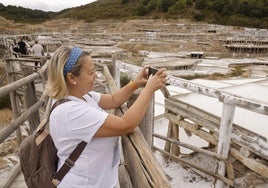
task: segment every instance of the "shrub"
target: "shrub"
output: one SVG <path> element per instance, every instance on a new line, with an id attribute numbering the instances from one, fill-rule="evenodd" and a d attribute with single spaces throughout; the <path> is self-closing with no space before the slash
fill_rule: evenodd
<path id="1" fill-rule="evenodd" d="M 11 104 L 9 94 L 8 94 L 4 96 L 1 96 L 0 99 L 0 109 L 4 109 L 7 108 L 11 109 Z"/>
<path id="2" fill-rule="evenodd" d="M 131 79 L 128 75 L 123 73 L 122 75 L 121 73 L 120 82 L 121 87 L 123 87 L 129 83 Z"/>
<path id="3" fill-rule="evenodd" d="M 236 67 L 234 71 L 232 72 L 232 76 L 235 77 L 241 76 L 243 73 L 243 69 L 240 67 Z"/>

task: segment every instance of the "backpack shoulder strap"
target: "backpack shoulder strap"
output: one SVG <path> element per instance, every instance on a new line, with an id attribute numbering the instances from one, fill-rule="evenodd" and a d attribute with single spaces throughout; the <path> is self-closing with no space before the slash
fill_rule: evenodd
<path id="1" fill-rule="evenodd" d="M 81 141 L 76 147 L 73 151 L 65 161 L 61 168 L 58 171 L 55 175 L 52 181 L 52 183 L 56 186 L 58 185 L 63 178 L 69 171 L 74 165 L 75 162 L 79 157 L 83 151 L 87 144 L 85 141 Z M 51 109 L 50 113 L 59 105 L 65 102 L 70 101 L 69 99 L 61 99 L 54 103 L 54 104 Z"/>
<path id="2" fill-rule="evenodd" d="M 57 101 L 53 104 L 53 105 L 49 113 L 49 116 L 47 117 L 49 117 L 51 113 L 55 108 L 61 104 L 66 103 L 64 102 L 72 101 L 69 99 L 61 99 Z"/>
<path id="3" fill-rule="evenodd" d="M 39 125 L 36 130 L 36 134 L 38 135 L 42 133 L 46 126 L 48 122 L 49 117 L 51 113 L 55 108 L 61 104 L 66 103 L 64 102 L 72 101 L 69 99 L 61 99 L 57 101 L 56 101 L 51 108 L 47 118 L 44 118 Z"/>
<path id="4" fill-rule="evenodd" d="M 70 154 L 68 159 L 66 159 L 64 163 L 55 175 L 52 181 L 52 182 L 56 187 L 59 184 L 64 177 L 74 165 L 75 161 L 79 158 L 80 155 L 83 151 L 87 144 L 85 141 L 81 141 L 76 147 L 71 154 Z"/>

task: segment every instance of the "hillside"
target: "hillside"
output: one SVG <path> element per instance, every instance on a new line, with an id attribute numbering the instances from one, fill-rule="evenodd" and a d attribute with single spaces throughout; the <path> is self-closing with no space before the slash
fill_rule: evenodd
<path id="1" fill-rule="evenodd" d="M 16 22 L 27 23 L 31 23 L 33 24 L 42 22 L 53 18 L 53 15 L 56 13 L 50 12 L 46 12 L 38 10 L 33 10 L 26 8 L 15 6 L 4 6 L 4 5 L 0 3 L 0 16 L 5 18 L 6 19 L 13 20 Z"/>
<path id="2" fill-rule="evenodd" d="M 52 19 L 63 18 L 69 18 L 82 19 L 89 23 L 100 19 L 120 19 L 120 20 L 149 18 L 154 19 L 189 19 L 195 21 L 203 21 L 214 24 L 229 25 L 260 28 L 268 28 L 268 0 L 185 0 L 97 0 L 95 2 L 82 6 L 61 11 L 56 13 L 54 12 L 45 12 L 38 10 L 25 9 L 25 8 L 13 6 L 5 6 L 0 3 L 0 16 L 19 22 L 30 23 L 38 23 Z"/>

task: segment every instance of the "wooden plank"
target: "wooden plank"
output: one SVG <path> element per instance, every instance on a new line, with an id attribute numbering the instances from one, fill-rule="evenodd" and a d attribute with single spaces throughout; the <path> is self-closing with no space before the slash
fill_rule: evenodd
<path id="1" fill-rule="evenodd" d="M 165 100 L 165 106 L 166 110 L 170 111 L 174 113 L 183 117 L 183 118 L 187 118 L 205 127 L 211 131 L 214 132 L 218 130 L 219 128 L 220 120 L 211 114 L 203 110 L 197 108 L 193 106 L 182 102 L 177 100 L 172 100 L 172 97 L 171 99 Z"/>
<path id="2" fill-rule="evenodd" d="M 216 117 L 215 115 L 211 114 L 211 116 L 209 119 L 208 117 L 210 113 L 202 111 L 204 110 L 197 108 L 193 107 L 195 106 L 190 105 L 178 100 L 178 99 L 170 97 L 166 102 L 166 114 L 168 113 L 172 113 L 183 117 L 191 120 L 199 125 L 208 129 L 209 129 L 216 137 L 219 131 L 220 117 Z M 264 137 L 244 128 L 239 126 L 239 125 L 234 124 L 232 130 L 232 143 L 246 148 L 252 152 L 268 160 L 268 156 L 265 153 L 266 148 L 265 147 L 265 143 L 267 143 L 267 138 Z"/>
<path id="3" fill-rule="evenodd" d="M 236 158 L 242 163 L 250 169 L 262 176 L 268 178 L 268 166 L 260 163 L 258 162 L 254 159 L 249 158 L 245 157 L 242 156 L 237 149 L 233 148 L 230 149 L 230 154 Z"/>
<path id="4" fill-rule="evenodd" d="M 191 116 L 187 116 L 187 118 L 191 119 L 192 116 L 196 117 L 200 116 L 202 118 L 200 123 L 199 124 L 205 127 L 207 126 L 208 129 L 212 128 L 211 131 L 213 131 L 213 128 L 219 129 L 220 122 L 221 118 L 215 115 L 197 107 L 188 103 L 182 101 L 177 98 L 177 96 L 172 96 L 165 100 L 165 108 L 175 113 L 179 111 L 181 111 L 185 113 L 186 115 L 191 112 Z M 242 131 L 245 135 L 248 135 L 252 137 L 258 137 L 263 140 L 267 142 L 267 138 L 260 135 L 256 133 L 242 127 L 236 124 L 233 125 L 235 131 L 240 131 L 239 135 Z M 207 120 L 205 119 L 209 119 L 210 123 L 211 121 L 213 123 L 211 125 L 207 125 L 206 126 L 207 122 L 203 120 Z"/>
<path id="5" fill-rule="evenodd" d="M 124 156 L 127 170 L 128 170 L 133 187 L 137 188 L 140 187 L 152 187 L 152 184 L 151 186 L 149 181 L 148 183 L 146 173 L 144 175 L 144 168 L 140 161 L 139 157 L 134 148 L 131 142 L 127 136 L 122 136 L 122 147 L 124 151 Z"/>
<path id="6" fill-rule="evenodd" d="M 205 130 L 200 129 L 196 129 L 193 124 L 190 124 L 190 123 L 183 120 L 178 120 L 177 116 L 171 113 L 166 113 L 166 117 L 171 121 L 177 124 L 183 128 L 200 137 L 208 142 L 214 144 L 212 145 L 216 145 L 217 143 L 217 137 L 216 137 L 209 133 L 204 131 Z"/>
<path id="7" fill-rule="evenodd" d="M 229 150 L 231 146 L 231 130 L 232 130 L 234 114 L 235 110 L 235 106 L 227 104 L 223 104 L 222 116 L 220 128 L 219 133 L 219 138 L 217 148 L 217 154 L 222 156 L 224 157 L 228 157 Z M 226 170 L 225 162 L 223 161 L 219 161 L 218 164 L 218 174 L 224 176 L 225 176 Z M 217 180 L 216 185 L 217 188 L 222 188 L 225 186 L 223 181 Z"/>
<path id="8" fill-rule="evenodd" d="M 136 173 L 131 175 L 132 183 L 135 188 L 134 184 L 139 182 L 140 185 L 140 178 L 143 179 L 138 176 L 145 176 L 147 180 L 143 186 L 137 186 L 140 187 L 147 187 L 146 185 L 148 182 L 149 187 L 153 187 L 157 188 L 160 184 L 162 188 L 167 188 L 171 187 L 170 183 L 167 179 L 167 178 L 157 160 L 150 149 L 145 140 L 143 137 L 142 133 L 140 131 L 138 127 L 133 134 L 126 136 L 122 137 L 124 153 L 126 156 L 127 152 L 129 156 L 125 157 L 127 167 L 127 169 L 129 165 L 133 167 L 128 168 L 130 174 L 131 173 Z M 139 157 L 139 161 L 137 165 L 136 162 L 133 165 L 133 156 L 137 155 Z M 126 143 L 128 143 L 128 147 L 126 147 Z M 137 154 L 130 153 L 128 152 L 132 152 L 131 151 Z M 132 182 L 134 181 L 139 181 L 137 182 Z M 139 170 L 137 168 L 138 166 Z M 132 148 L 134 149 L 129 149 Z M 134 159 L 135 161 L 135 156 Z"/>
<path id="9" fill-rule="evenodd" d="M 133 187 L 131 181 L 130 177 L 125 165 L 124 164 L 120 164 L 122 165 L 119 165 L 119 183 L 121 188 L 131 188 Z"/>
<path id="10" fill-rule="evenodd" d="M 172 123 L 170 120 L 169 122 L 167 134 L 167 137 L 170 138 L 171 138 L 172 132 Z M 171 142 L 167 141 L 166 141 L 164 149 L 166 152 L 170 152 L 171 146 Z"/>
<path id="11" fill-rule="evenodd" d="M 172 124 L 172 136 L 171 138 L 175 140 L 178 140 L 179 136 L 179 126 L 177 124 L 173 123 Z M 180 154 L 180 149 L 177 144 L 174 144 L 173 142 L 171 149 L 171 153 L 177 156 Z"/>
<path id="12" fill-rule="evenodd" d="M 151 148 L 153 140 L 152 136 L 154 124 L 154 101 L 155 101 L 154 97 L 153 97 L 150 102 L 143 118 L 139 125 L 139 127 L 147 143 Z M 132 95 L 127 103 L 128 108 L 135 102 L 139 95 L 141 91 L 140 88 L 139 90 L 135 90 L 137 91 Z"/>
<path id="13" fill-rule="evenodd" d="M 178 140 L 173 139 L 154 133 L 153 136 L 159 138 L 173 143 L 177 145 L 185 147 L 189 149 L 197 152 L 202 153 L 209 156 L 214 157 L 220 160 L 227 161 L 227 157 L 224 157 L 215 153 L 216 152 L 207 151 L 209 150 L 202 149 L 186 143 L 184 143 Z"/>

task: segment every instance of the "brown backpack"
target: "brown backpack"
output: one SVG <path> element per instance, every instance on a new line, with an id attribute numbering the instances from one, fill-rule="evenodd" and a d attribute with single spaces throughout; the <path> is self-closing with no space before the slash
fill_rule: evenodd
<path id="1" fill-rule="evenodd" d="M 83 141 L 80 142 L 61 168 L 56 173 L 58 161 L 57 150 L 55 146 L 51 136 L 46 128 L 47 121 L 45 118 L 40 124 L 35 132 L 24 139 L 20 146 L 19 152 L 19 156 L 21 167 L 22 172 L 24 176 L 28 188 L 55 188 L 60 182 L 74 164 L 76 160 L 80 155 L 85 147 L 87 143 Z M 61 99 L 55 103 L 51 109 L 50 113 L 57 106 L 70 100 L 66 99 Z"/>

